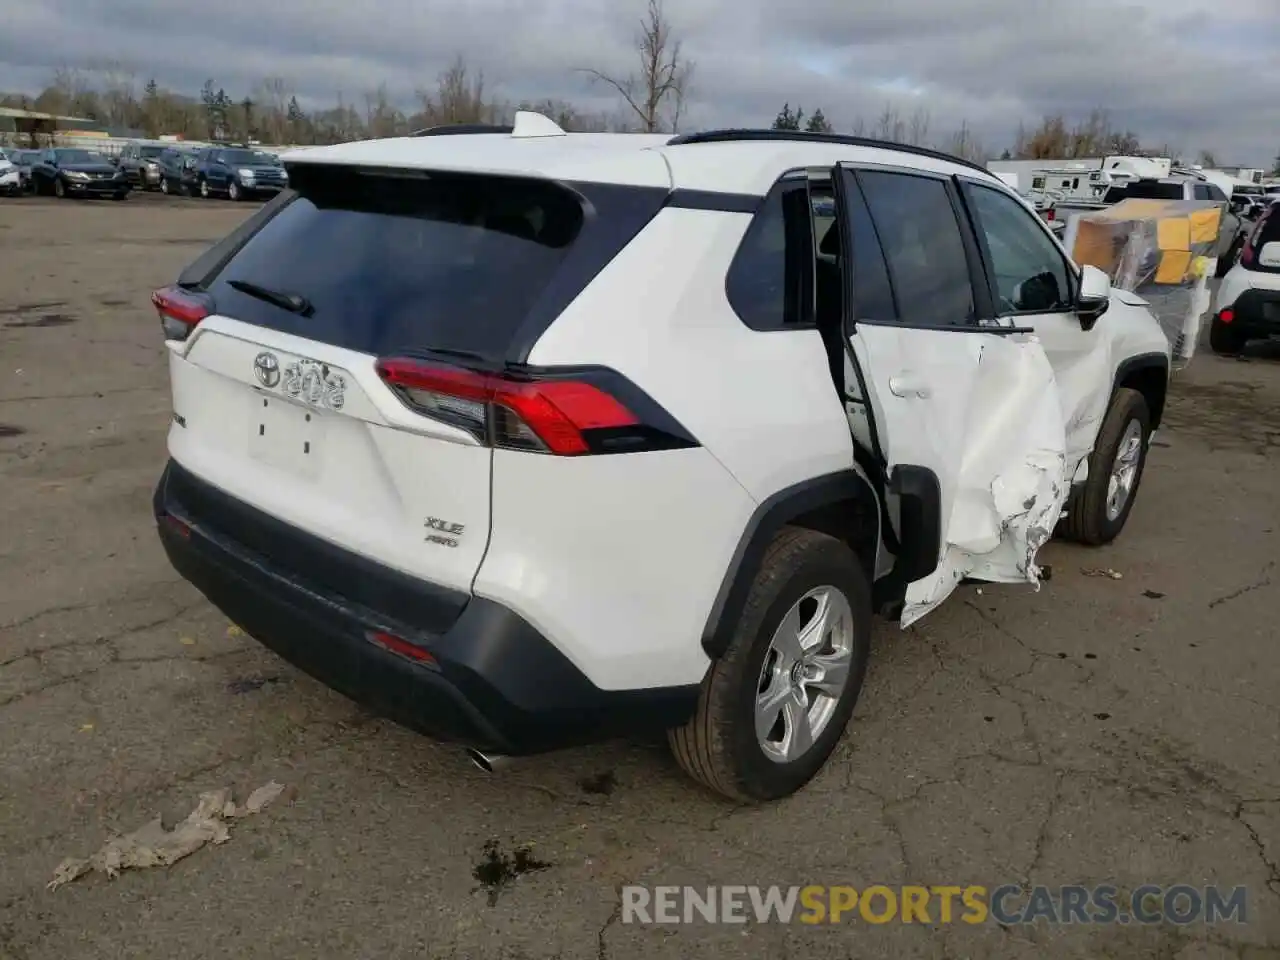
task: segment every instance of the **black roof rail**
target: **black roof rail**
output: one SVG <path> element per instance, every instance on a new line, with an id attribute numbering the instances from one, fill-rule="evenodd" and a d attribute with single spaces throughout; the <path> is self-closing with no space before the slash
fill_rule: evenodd
<path id="1" fill-rule="evenodd" d="M 460 123 L 432 127 L 413 132 L 410 136 L 415 137 L 449 135 L 488 134 L 511 134 L 514 129 L 512 125 L 496 125 L 476 123 Z"/>
<path id="2" fill-rule="evenodd" d="M 988 170 L 979 164 L 947 153 L 929 148 L 858 136 L 841 134 L 769 129 L 720 129 L 676 136 L 667 142 L 669 146 L 704 143 L 716 143 L 740 141 L 789 141 L 829 143 L 897 151 L 959 164 L 989 174 Z"/>

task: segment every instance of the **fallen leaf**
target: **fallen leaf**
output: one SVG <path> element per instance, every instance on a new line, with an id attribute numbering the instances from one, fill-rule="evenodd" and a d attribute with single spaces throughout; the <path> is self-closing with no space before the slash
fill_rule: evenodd
<path id="1" fill-rule="evenodd" d="M 196 639 L 189 637 L 180 637 L 180 643 L 185 646 L 192 646 L 196 644 Z"/>
<path id="2" fill-rule="evenodd" d="M 82 732 L 89 732 L 94 731 L 95 727 L 93 723 L 85 723 L 81 725 L 80 730 Z"/>
<path id="3" fill-rule="evenodd" d="M 243 636 L 243 630 L 234 624 L 227 628 L 226 635 L 232 638 Z"/>

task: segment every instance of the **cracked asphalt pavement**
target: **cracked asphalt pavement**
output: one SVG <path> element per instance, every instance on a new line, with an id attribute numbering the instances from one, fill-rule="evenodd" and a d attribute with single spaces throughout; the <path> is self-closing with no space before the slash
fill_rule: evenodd
<path id="1" fill-rule="evenodd" d="M 460 754 L 374 718 L 288 666 L 240 633 L 169 569 L 153 531 L 149 501 L 171 412 L 160 332 L 148 295 L 248 213 L 244 205 L 134 197 L 127 204 L 0 200 L 0 958 L 392 956 L 578 958 L 670 956 L 967 958 L 1280 958 L 1280 678 L 1277 466 L 1280 462 L 1280 362 L 1263 352 L 1242 363 L 1201 354 L 1177 383 L 1128 528 L 1116 544 L 1096 551 L 1053 542 L 1041 555 L 1054 572 L 1042 589 L 969 586 L 912 630 L 878 625 L 868 683 L 848 734 L 826 772 L 800 796 L 768 807 L 736 808 L 698 789 L 677 771 L 662 742 L 617 742 L 521 762 L 486 776 Z M 1035 927 L 845 923 L 834 926 L 648 926 L 621 923 L 619 888 L 625 884 L 1112 884 L 1130 891 L 1142 883 L 1247 886 L 1249 923 Z M 182 817 L 201 791 L 231 785 L 240 797 L 271 778 L 290 785 L 294 798 L 233 827 L 231 842 L 201 850 L 170 868 L 88 877 L 51 893 L 44 888 L 56 865 L 160 814 Z M 1109 567 L 1122 579 L 1085 575 Z"/>

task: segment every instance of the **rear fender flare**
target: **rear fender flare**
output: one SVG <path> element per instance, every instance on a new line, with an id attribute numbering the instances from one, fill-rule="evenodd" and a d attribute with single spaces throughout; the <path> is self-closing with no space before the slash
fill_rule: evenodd
<path id="1" fill-rule="evenodd" d="M 875 551 L 879 546 L 880 500 L 871 484 L 859 470 L 848 469 L 804 481 L 780 490 L 761 503 L 748 521 L 729 564 L 705 625 L 702 638 L 703 650 L 714 660 L 728 648 L 767 548 L 781 529 L 799 518 L 826 508 L 848 503 L 867 509 L 876 521 L 876 541 L 871 545 L 870 558 L 859 556 L 870 582 L 874 575 Z"/>

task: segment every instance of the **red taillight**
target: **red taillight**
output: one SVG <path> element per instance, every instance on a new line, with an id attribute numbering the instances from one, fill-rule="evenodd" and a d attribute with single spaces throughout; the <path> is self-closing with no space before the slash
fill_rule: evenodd
<path id="1" fill-rule="evenodd" d="M 1226 308 L 1221 311 L 1219 315 L 1220 321 L 1225 324 L 1231 324 L 1234 320 L 1234 311 L 1230 308 Z"/>
<path id="2" fill-rule="evenodd" d="M 640 420 L 628 407 L 596 384 L 574 379 L 529 379 L 472 371 L 404 358 L 390 358 L 377 361 L 378 374 L 416 411 L 463 428 L 482 440 L 491 440 L 495 446 L 568 456 L 588 453 L 592 449 L 584 432 L 640 426 Z"/>
<path id="3" fill-rule="evenodd" d="M 1251 239 L 1243 245 L 1240 253 L 1239 262 L 1246 266 L 1252 263 L 1254 258 L 1254 252 Z"/>
<path id="4" fill-rule="evenodd" d="M 155 291 L 152 296 L 152 302 L 159 314 L 166 339 L 173 340 L 185 340 L 200 321 L 213 313 L 210 301 L 202 295 L 175 286 L 171 286 Z"/>
<path id="5" fill-rule="evenodd" d="M 1046 221 L 1055 221 L 1055 212 L 1053 208 L 1048 208 L 1045 212 L 1045 217 Z"/>

